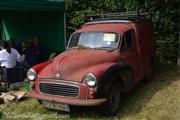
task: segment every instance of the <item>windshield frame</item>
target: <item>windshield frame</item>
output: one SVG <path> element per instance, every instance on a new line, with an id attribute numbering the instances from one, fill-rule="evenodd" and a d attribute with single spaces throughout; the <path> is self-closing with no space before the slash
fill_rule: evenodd
<path id="1" fill-rule="evenodd" d="M 118 42 L 116 47 L 114 48 L 108 48 L 110 49 L 104 48 L 83 48 L 86 49 L 101 50 L 114 50 L 118 49 L 119 45 L 121 42 L 121 37 L 119 33 L 118 32 L 106 31 L 88 31 L 84 32 L 76 32 L 72 33 L 70 37 L 67 45 L 66 50 L 74 50 L 72 49 L 78 50 L 77 46 L 76 48 L 71 48 L 69 47 L 70 41 L 73 35 L 79 33 L 84 33 L 93 32 L 98 33 L 96 32 L 105 33 L 114 33 L 118 36 L 117 37 Z"/>

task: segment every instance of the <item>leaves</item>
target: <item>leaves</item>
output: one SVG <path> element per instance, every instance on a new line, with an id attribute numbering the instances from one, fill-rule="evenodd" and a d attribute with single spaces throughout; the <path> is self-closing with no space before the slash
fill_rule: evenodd
<path id="1" fill-rule="evenodd" d="M 157 53 L 161 61 L 176 61 L 178 52 L 180 51 L 179 45 L 180 45 L 179 35 L 180 27 L 180 1 L 178 0 L 158 0 L 160 1 L 154 0 L 66 0 L 65 3 L 65 8 L 66 12 L 68 33 L 70 33 L 78 28 L 82 25 L 83 25 L 84 21 L 85 14 L 104 13 L 131 11 L 135 11 L 138 7 L 143 11 L 147 11 L 145 12 L 151 11 L 152 17 L 153 23 L 154 21 L 156 39 L 157 41 Z"/>

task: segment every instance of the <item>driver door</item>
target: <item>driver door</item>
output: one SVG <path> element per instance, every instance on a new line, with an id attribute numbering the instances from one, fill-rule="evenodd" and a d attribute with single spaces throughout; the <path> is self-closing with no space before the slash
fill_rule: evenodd
<path id="1" fill-rule="evenodd" d="M 135 39 L 135 33 L 133 29 L 131 29 L 127 31 L 123 34 L 123 36 L 120 49 L 121 49 L 120 52 L 120 58 L 121 62 L 129 66 L 133 69 L 134 73 L 134 79 L 133 79 L 135 83 L 139 80 L 140 71 L 139 68 L 140 68 L 139 63 L 139 57 L 136 44 Z"/>

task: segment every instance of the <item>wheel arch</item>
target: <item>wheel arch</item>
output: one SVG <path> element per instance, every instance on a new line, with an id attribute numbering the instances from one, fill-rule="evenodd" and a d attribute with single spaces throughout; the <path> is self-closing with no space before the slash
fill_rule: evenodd
<path id="1" fill-rule="evenodd" d="M 114 82 L 115 81 L 120 83 L 122 88 L 121 89 L 122 93 L 126 93 L 127 92 L 131 89 L 133 85 L 134 71 L 131 67 L 125 64 L 120 63 L 112 65 L 109 69 L 106 70 L 99 81 L 96 95 L 94 96 L 97 97 L 103 97 L 102 92 L 102 91 L 106 93 L 106 90 L 108 90 L 110 86 L 111 87 Z M 125 76 L 129 76 L 128 75 L 132 77 L 128 78 Z M 110 79 L 112 78 L 117 78 L 115 79 Z M 129 75 L 130 74 L 132 75 Z"/>

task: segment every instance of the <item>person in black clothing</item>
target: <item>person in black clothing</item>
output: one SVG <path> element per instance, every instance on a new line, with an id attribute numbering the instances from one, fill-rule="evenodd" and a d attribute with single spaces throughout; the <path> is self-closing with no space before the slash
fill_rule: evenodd
<path id="1" fill-rule="evenodd" d="M 12 48 L 17 49 L 15 50 L 19 51 L 18 46 L 17 48 L 16 42 L 14 38 L 10 38 L 8 41 L 9 47 Z"/>
<path id="2" fill-rule="evenodd" d="M 35 60 L 31 59 L 34 57 L 31 57 L 31 53 L 32 55 L 31 51 L 32 53 L 30 46 L 30 41 L 23 41 L 22 44 L 21 52 L 22 58 L 22 63 L 21 63 L 23 68 L 28 69 L 33 65 L 33 61 Z"/>
<path id="3" fill-rule="evenodd" d="M 36 36 L 34 37 L 33 38 L 33 43 L 31 49 L 35 54 L 34 57 L 35 62 L 34 60 L 35 64 L 37 64 L 41 62 L 41 60 L 42 50 L 40 46 L 40 38 Z"/>

